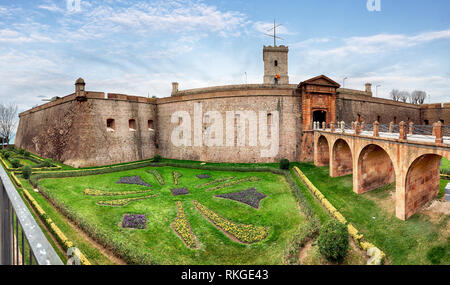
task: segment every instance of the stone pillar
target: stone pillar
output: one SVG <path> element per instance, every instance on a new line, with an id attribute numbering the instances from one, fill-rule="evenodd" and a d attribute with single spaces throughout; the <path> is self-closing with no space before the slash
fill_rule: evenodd
<path id="1" fill-rule="evenodd" d="M 377 121 L 376 120 L 373 124 L 373 136 L 375 137 L 379 137 L 379 122 Z"/>
<path id="2" fill-rule="evenodd" d="M 326 128 L 326 122 L 322 122 L 322 129 L 325 130 Z"/>
<path id="3" fill-rule="evenodd" d="M 413 122 L 410 122 L 409 125 L 409 135 L 413 135 L 414 126 Z"/>
<path id="4" fill-rule="evenodd" d="M 335 132 L 335 124 L 336 123 L 332 122 L 330 124 L 330 130 L 332 133 Z"/>
<path id="5" fill-rule="evenodd" d="M 403 121 L 402 120 L 399 124 L 399 140 L 407 140 L 407 138 L 406 123 Z"/>
<path id="6" fill-rule="evenodd" d="M 341 132 L 344 133 L 345 131 L 345 123 L 346 122 L 342 121 L 340 123 Z"/>
<path id="7" fill-rule="evenodd" d="M 434 133 L 436 138 L 435 141 L 436 144 L 441 144 L 443 143 L 443 139 L 442 124 L 439 120 L 438 122 L 434 123 L 433 126 Z"/>
<path id="8" fill-rule="evenodd" d="M 354 124 L 354 133 L 355 135 L 359 135 L 361 131 L 360 127 L 359 122 L 356 121 Z"/>
<path id="9" fill-rule="evenodd" d="M 393 131 L 394 126 L 394 122 L 390 122 L 389 125 L 389 133 L 392 133 Z"/>

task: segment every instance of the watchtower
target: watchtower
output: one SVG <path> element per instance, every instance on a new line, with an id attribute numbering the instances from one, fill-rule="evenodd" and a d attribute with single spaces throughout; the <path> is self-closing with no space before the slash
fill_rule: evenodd
<path id="1" fill-rule="evenodd" d="M 282 45 L 280 46 L 264 46 L 263 50 L 264 72 L 264 84 L 279 84 L 283 85 L 285 84 L 289 84 L 288 67 L 288 55 L 289 47 Z M 279 79 L 276 80 L 277 75 L 279 75 Z"/>

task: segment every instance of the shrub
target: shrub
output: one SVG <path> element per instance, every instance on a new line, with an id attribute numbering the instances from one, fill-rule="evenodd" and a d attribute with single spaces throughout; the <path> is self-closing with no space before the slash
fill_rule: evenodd
<path id="1" fill-rule="evenodd" d="M 25 157 L 30 157 L 31 154 L 29 153 L 31 152 L 25 151 L 24 154 Z"/>
<path id="2" fill-rule="evenodd" d="M 24 155 L 25 154 L 25 150 L 23 149 L 19 149 L 18 152 L 20 155 Z"/>
<path id="3" fill-rule="evenodd" d="M 13 159 L 11 162 L 12 167 L 15 168 L 19 168 L 21 165 L 19 160 L 17 159 Z"/>
<path id="4" fill-rule="evenodd" d="M 288 170 L 289 169 L 289 165 L 290 163 L 288 159 L 284 159 L 284 158 L 280 160 L 280 169 Z"/>
<path id="5" fill-rule="evenodd" d="M 160 162 L 162 159 L 163 158 L 159 155 L 155 155 L 153 158 L 153 162 Z"/>
<path id="6" fill-rule="evenodd" d="M 346 256 L 348 251 L 349 245 L 349 237 L 347 227 L 343 224 L 334 220 L 330 220 L 321 228 L 318 243 L 320 253 L 324 257 L 329 261 L 334 262 L 342 262 Z"/>
<path id="7" fill-rule="evenodd" d="M 25 179 L 29 179 L 32 173 L 32 168 L 29 166 L 24 166 L 22 169 L 22 175 Z"/>
<path id="8" fill-rule="evenodd" d="M 43 167 L 50 167 L 52 166 L 52 162 L 50 160 L 47 159 L 45 160 L 41 163 L 42 168 Z"/>
<path id="9" fill-rule="evenodd" d="M 437 265 L 441 264 L 441 260 L 445 257 L 447 251 L 446 247 L 442 246 L 438 246 L 430 249 L 427 253 L 427 258 L 433 265 Z"/>
<path id="10" fill-rule="evenodd" d="M 6 158 L 4 159 L 9 159 L 9 158 L 11 155 L 12 154 L 8 151 L 4 151 L 3 156 Z"/>
<path id="11" fill-rule="evenodd" d="M 8 148 L 9 151 L 14 151 L 15 149 L 14 145 L 9 145 Z"/>

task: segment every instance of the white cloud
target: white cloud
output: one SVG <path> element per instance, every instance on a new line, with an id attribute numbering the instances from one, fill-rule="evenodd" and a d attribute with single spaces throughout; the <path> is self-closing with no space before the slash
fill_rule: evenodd
<path id="1" fill-rule="evenodd" d="M 335 48 L 319 50 L 313 50 L 309 53 L 314 56 L 346 56 L 350 54 L 373 54 L 411 47 L 430 42 L 440 40 L 450 39 L 450 29 L 440 31 L 426 32 L 411 36 L 400 34 L 380 34 L 363 37 L 351 37 L 343 40 L 344 44 L 342 46 Z M 310 39 L 311 43 L 319 39 Z"/>

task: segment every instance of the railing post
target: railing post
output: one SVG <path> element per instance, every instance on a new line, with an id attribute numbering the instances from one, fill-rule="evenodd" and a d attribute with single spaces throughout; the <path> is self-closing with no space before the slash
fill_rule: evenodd
<path id="1" fill-rule="evenodd" d="M 379 122 L 377 121 L 376 120 L 373 124 L 373 136 L 375 137 L 379 137 Z"/>
<path id="2" fill-rule="evenodd" d="M 402 120 L 399 124 L 399 140 L 407 140 L 406 123 L 403 121 Z"/>
<path id="3" fill-rule="evenodd" d="M 341 132 L 344 133 L 345 133 L 345 123 L 346 122 L 342 121 L 340 123 Z"/>
<path id="4" fill-rule="evenodd" d="M 365 125 L 365 123 L 364 120 L 361 124 L 361 129 L 360 127 L 361 131 L 364 131 Z"/>
<path id="5" fill-rule="evenodd" d="M 12 259 L 12 246 L 11 217 L 11 206 L 9 202 L 9 199 L 1 179 L 0 180 L 0 240 L 0 265 L 11 265 Z"/>
<path id="6" fill-rule="evenodd" d="M 360 133 L 360 125 L 358 121 L 357 120 L 354 124 L 354 133 L 355 135 L 359 135 Z"/>
<path id="7" fill-rule="evenodd" d="M 322 122 L 322 130 L 325 130 L 326 128 L 326 122 Z"/>
<path id="8" fill-rule="evenodd" d="M 436 137 L 435 142 L 437 144 L 441 144 L 443 143 L 443 139 L 442 124 L 439 120 L 438 122 L 434 123 L 433 126 L 434 133 Z"/>
<path id="9" fill-rule="evenodd" d="M 332 133 L 335 132 L 335 122 L 331 122 L 330 125 L 330 130 Z"/>
<path id="10" fill-rule="evenodd" d="M 389 133 L 392 133 L 393 132 L 394 124 L 395 123 L 391 122 L 389 124 Z"/>
<path id="11" fill-rule="evenodd" d="M 409 124 L 409 135 L 413 135 L 414 125 L 413 121 L 412 123 L 411 121 Z"/>

